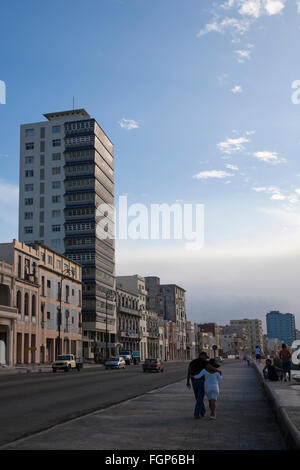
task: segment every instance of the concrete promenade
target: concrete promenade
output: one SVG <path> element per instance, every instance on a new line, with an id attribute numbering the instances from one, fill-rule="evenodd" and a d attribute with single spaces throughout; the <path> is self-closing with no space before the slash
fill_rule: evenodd
<path id="1" fill-rule="evenodd" d="M 184 380 L 144 394 L 138 397 L 116 405 L 104 410 L 82 417 L 6 446 L 9 449 L 79 449 L 130 450 L 134 449 L 155 450 L 211 450 L 279 450 L 285 448 L 279 430 L 257 374 L 254 367 L 243 366 L 239 361 L 235 363 L 227 364 L 222 367 L 224 376 L 221 386 L 221 391 L 217 407 L 217 421 L 211 421 L 206 417 L 198 421 L 193 418 L 194 399 L 193 392 L 187 389 Z M 118 384 L 122 388 L 122 381 Z"/>
<path id="2" fill-rule="evenodd" d="M 263 378 L 262 370 L 264 364 L 259 365 L 254 365 L 269 401 L 272 407 L 284 438 L 289 448 L 300 449 L 300 385 L 299 381 L 292 380 L 291 382 L 271 382 Z"/>

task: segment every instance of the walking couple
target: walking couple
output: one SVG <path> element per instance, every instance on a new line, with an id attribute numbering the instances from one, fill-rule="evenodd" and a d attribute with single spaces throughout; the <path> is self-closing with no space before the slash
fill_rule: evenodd
<path id="1" fill-rule="evenodd" d="M 222 378 L 222 373 L 217 369 L 219 367 L 213 359 L 208 360 L 209 358 L 205 352 L 201 352 L 198 358 L 192 361 L 189 365 L 187 377 L 187 387 L 191 389 L 191 382 L 196 400 L 196 403 L 194 413 L 194 418 L 199 419 L 205 416 L 206 409 L 204 403 L 204 396 L 206 395 L 209 401 L 210 415 L 210 419 L 215 420 L 216 418 L 216 402 L 219 392 L 219 387 L 218 383 Z"/>

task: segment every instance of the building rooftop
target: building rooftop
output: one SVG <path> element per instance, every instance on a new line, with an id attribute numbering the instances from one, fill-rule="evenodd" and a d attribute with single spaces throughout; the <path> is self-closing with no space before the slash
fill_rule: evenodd
<path id="1" fill-rule="evenodd" d="M 50 121 L 52 120 L 61 119 L 67 117 L 71 117 L 73 116 L 78 117 L 80 116 L 90 118 L 90 116 L 85 109 L 81 108 L 83 109 L 68 110 L 59 112 L 51 113 L 44 114 L 44 117 Z"/>

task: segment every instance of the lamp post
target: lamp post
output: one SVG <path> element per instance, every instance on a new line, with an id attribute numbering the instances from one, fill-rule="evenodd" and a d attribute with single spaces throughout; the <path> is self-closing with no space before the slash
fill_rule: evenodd
<path id="1" fill-rule="evenodd" d="M 56 350 L 57 348 L 56 356 L 60 355 L 61 351 L 61 334 L 62 314 L 62 293 L 63 279 L 67 276 L 75 277 L 74 276 L 74 269 L 69 268 L 65 268 L 61 275 L 60 294 L 60 305 L 57 318 L 58 322 L 57 321 L 58 332 L 57 345 Z"/>
<path id="2" fill-rule="evenodd" d="M 106 303 L 105 314 L 106 315 L 105 320 L 106 327 L 105 340 L 105 358 L 107 361 L 108 357 L 108 320 L 107 303 L 108 299 L 114 301 L 112 300 L 116 300 L 116 291 L 108 289 L 105 292 Z"/>

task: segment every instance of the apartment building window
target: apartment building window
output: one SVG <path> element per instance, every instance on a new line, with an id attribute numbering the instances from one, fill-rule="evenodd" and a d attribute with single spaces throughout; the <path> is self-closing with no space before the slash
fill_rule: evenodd
<path id="1" fill-rule="evenodd" d="M 44 166 L 45 164 L 45 155 L 40 155 L 40 166 Z"/>
<path id="2" fill-rule="evenodd" d="M 60 217 L 61 215 L 61 210 L 52 210 L 52 217 L 55 218 Z"/>
<path id="3" fill-rule="evenodd" d="M 40 180 L 44 180 L 45 178 L 45 170 L 44 169 L 40 169 Z"/>
<path id="4" fill-rule="evenodd" d="M 53 161 L 57 161 L 61 160 L 61 153 L 53 153 L 52 155 L 52 159 Z"/>
<path id="5" fill-rule="evenodd" d="M 33 150 L 34 148 L 34 142 L 29 142 L 25 144 L 25 149 L 28 150 Z"/>
<path id="6" fill-rule="evenodd" d="M 25 215 L 25 220 L 28 220 L 33 219 L 33 212 L 25 212 L 24 217 Z"/>
<path id="7" fill-rule="evenodd" d="M 32 129 L 25 129 L 25 137 L 34 136 L 34 129 L 30 128 Z"/>
<path id="8" fill-rule="evenodd" d="M 52 196 L 52 203 L 60 203 L 61 201 L 61 196 L 59 195 L 55 195 L 57 196 Z"/>
<path id="9" fill-rule="evenodd" d="M 25 190 L 26 192 L 31 191 L 33 191 L 34 187 L 34 185 L 32 184 L 26 184 L 25 186 Z"/>
<path id="10" fill-rule="evenodd" d="M 40 194 L 44 194 L 45 190 L 45 184 L 46 183 L 42 182 L 40 184 Z"/>
<path id="11" fill-rule="evenodd" d="M 40 151 L 41 153 L 45 152 L 45 141 L 40 141 Z"/>
<path id="12" fill-rule="evenodd" d="M 59 126 L 52 126 L 52 133 L 60 133 L 61 129 L 61 126 L 57 125 Z"/>
<path id="13" fill-rule="evenodd" d="M 45 278 L 46 277 L 42 276 L 41 281 L 41 295 L 44 296 L 45 294 Z"/>
<path id="14" fill-rule="evenodd" d="M 26 179 L 28 177 L 33 177 L 34 175 L 34 171 L 32 170 L 25 170 L 25 175 Z"/>
<path id="15" fill-rule="evenodd" d="M 52 232 L 60 232 L 61 230 L 61 225 L 52 225 Z"/>
<path id="16" fill-rule="evenodd" d="M 44 207 L 44 197 L 40 197 L 40 208 L 43 209 Z"/>
<path id="17" fill-rule="evenodd" d="M 34 157 L 32 156 L 26 156 L 25 159 L 25 164 L 30 164 L 34 163 Z"/>
<path id="18" fill-rule="evenodd" d="M 44 211 L 40 211 L 40 223 L 44 223 Z"/>
<path id="19" fill-rule="evenodd" d="M 44 225 L 40 225 L 39 234 L 40 232 L 40 237 L 43 237 L 44 235 Z"/>
<path id="20" fill-rule="evenodd" d="M 45 138 L 45 129 L 46 128 L 42 127 L 40 129 L 40 138 L 43 139 Z"/>
<path id="21" fill-rule="evenodd" d="M 61 146 L 61 139 L 53 139 L 52 142 L 52 146 L 55 147 Z"/>
<path id="22" fill-rule="evenodd" d="M 56 175 L 61 173 L 61 167 L 53 167 L 52 170 L 52 175 Z"/>
<path id="23" fill-rule="evenodd" d="M 60 271 L 61 267 L 61 261 L 60 260 L 56 260 L 56 269 L 59 269 Z"/>
<path id="24" fill-rule="evenodd" d="M 53 262 L 53 257 L 50 255 L 48 255 L 48 264 L 51 264 L 52 266 Z"/>
<path id="25" fill-rule="evenodd" d="M 25 234 L 29 234 L 33 233 L 33 227 L 31 226 L 28 226 L 24 227 L 24 232 Z"/>
<path id="26" fill-rule="evenodd" d="M 50 297 L 51 293 L 51 281 L 49 280 L 47 280 L 47 296 Z"/>
<path id="27" fill-rule="evenodd" d="M 33 198 L 25 198 L 25 205 L 33 205 Z"/>
<path id="28" fill-rule="evenodd" d="M 52 183 L 52 189 L 59 189 L 61 186 L 61 182 L 59 181 L 55 181 L 53 182 Z"/>

